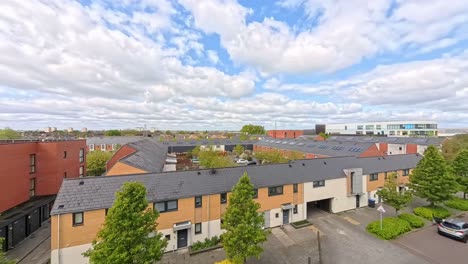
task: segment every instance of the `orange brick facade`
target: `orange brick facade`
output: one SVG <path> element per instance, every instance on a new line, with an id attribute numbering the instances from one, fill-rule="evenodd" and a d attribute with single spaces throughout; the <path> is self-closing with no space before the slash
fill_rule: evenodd
<path id="1" fill-rule="evenodd" d="M 75 140 L 71 141 L 47 142 L 30 142 L 7 144 L 0 144 L 0 193 L 2 197 L 6 197 L 9 199 L 0 199 L 0 213 L 27 201 L 30 199 L 31 179 L 35 180 L 34 196 L 54 195 L 58 193 L 61 184 L 64 177 L 71 178 L 79 177 L 80 173 L 80 167 L 82 167 L 83 175 L 86 175 L 85 156 L 86 144 L 86 140 Z M 30 155 L 35 153 L 35 172 L 31 172 L 31 164 Z M 80 162 L 80 149 L 83 150 L 82 162 Z"/>
<path id="2" fill-rule="evenodd" d="M 269 130 L 267 133 L 269 137 L 276 138 L 282 138 L 280 139 L 287 138 L 296 138 L 303 135 L 303 130 Z"/>

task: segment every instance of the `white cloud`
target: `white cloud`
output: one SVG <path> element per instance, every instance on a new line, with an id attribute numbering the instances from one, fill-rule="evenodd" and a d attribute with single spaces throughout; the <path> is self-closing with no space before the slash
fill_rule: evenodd
<path id="1" fill-rule="evenodd" d="M 217 53 L 215 50 L 208 50 L 207 53 L 208 60 L 213 64 L 217 65 L 220 61 Z"/>

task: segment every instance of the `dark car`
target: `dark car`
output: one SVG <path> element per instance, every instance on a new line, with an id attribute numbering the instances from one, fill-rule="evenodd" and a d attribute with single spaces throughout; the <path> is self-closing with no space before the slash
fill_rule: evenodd
<path id="1" fill-rule="evenodd" d="M 468 223 L 466 223 L 462 221 L 454 219 L 447 219 L 449 220 L 444 220 L 438 224 L 438 233 L 442 235 L 451 236 L 449 237 L 455 238 L 462 241 L 467 244 L 468 240 Z"/>
<path id="2" fill-rule="evenodd" d="M 255 165 L 258 163 L 255 161 L 250 161 L 246 164 L 249 165 Z"/>

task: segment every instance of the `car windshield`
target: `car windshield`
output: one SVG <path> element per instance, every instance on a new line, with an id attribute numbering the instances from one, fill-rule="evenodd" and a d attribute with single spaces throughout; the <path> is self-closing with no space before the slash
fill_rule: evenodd
<path id="1" fill-rule="evenodd" d="M 449 228 L 458 230 L 461 229 L 460 226 L 457 225 L 449 222 L 443 222 L 443 224 L 444 226 Z"/>

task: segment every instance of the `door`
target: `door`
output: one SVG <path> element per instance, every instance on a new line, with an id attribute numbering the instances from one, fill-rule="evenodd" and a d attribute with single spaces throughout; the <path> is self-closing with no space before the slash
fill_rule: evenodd
<path id="1" fill-rule="evenodd" d="M 360 206 L 360 196 L 358 195 L 356 195 L 356 208 L 359 208 Z"/>
<path id="2" fill-rule="evenodd" d="M 283 210 L 283 224 L 289 224 L 289 214 L 290 210 L 289 209 L 287 210 Z"/>
<path id="3" fill-rule="evenodd" d="M 188 229 L 185 229 L 177 231 L 177 248 L 182 248 L 187 247 L 188 233 Z"/>

